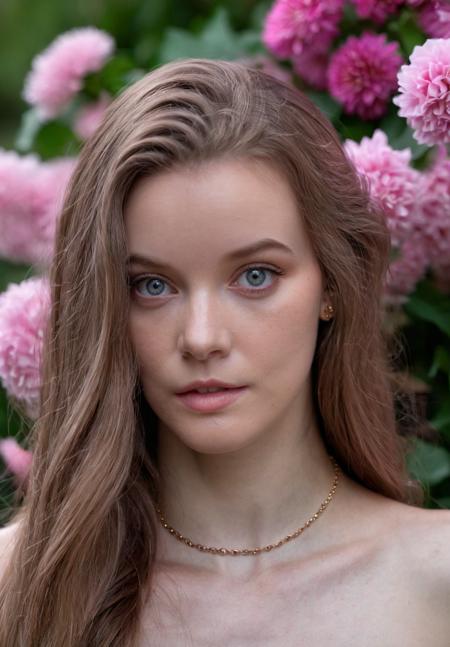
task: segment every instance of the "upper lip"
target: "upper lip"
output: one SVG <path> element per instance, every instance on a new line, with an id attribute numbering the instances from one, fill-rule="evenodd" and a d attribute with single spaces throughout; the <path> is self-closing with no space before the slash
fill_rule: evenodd
<path id="1" fill-rule="evenodd" d="M 224 388 L 239 388 L 239 385 L 232 384 L 226 383 L 216 379 L 210 379 L 206 380 L 198 380 L 191 383 L 187 385 L 177 392 L 178 395 L 184 393 L 201 388 L 219 387 Z"/>

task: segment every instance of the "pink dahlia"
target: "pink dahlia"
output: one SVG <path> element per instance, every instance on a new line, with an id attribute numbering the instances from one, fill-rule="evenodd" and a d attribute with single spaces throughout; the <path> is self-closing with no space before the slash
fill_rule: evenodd
<path id="1" fill-rule="evenodd" d="M 343 11 L 344 0 L 276 0 L 266 17 L 262 36 L 265 46 L 280 58 L 288 58 L 299 55 L 309 48 L 326 50 L 338 32 L 338 27 Z"/>
<path id="2" fill-rule="evenodd" d="M 439 275 L 449 271 L 448 277 L 450 282 L 450 158 L 440 158 L 430 170 L 422 174 L 418 203 L 422 219 L 421 227 L 428 252 L 432 269 Z"/>
<path id="3" fill-rule="evenodd" d="M 37 107 L 38 112 L 43 120 L 57 116 L 82 87 L 82 80 L 87 74 L 101 69 L 114 50 L 114 39 L 108 34 L 93 27 L 77 28 L 58 36 L 48 47 L 33 60 L 32 68 L 26 79 L 23 94 L 24 99 L 29 103 Z"/>
<path id="4" fill-rule="evenodd" d="M 327 90 L 327 70 L 329 59 L 329 51 L 315 50 L 311 48 L 292 58 L 293 68 L 298 75 L 311 86 L 319 90 Z"/>
<path id="5" fill-rule="evenodd" d="M 413 292 L 418 282 L 425 276 L 428 265 L 428 258 L 427 249 L 420 231 L 414 231 L 402 244 L 399 250 L 399 257 L 391 262 L 385 279 L 383 300 L 386 304 L 397 305 L 402 305 L 408 300 L 408 296 Z"/>
<path id="6" fill-rule="evenodd" d="M 447 0 L 430 0 L 421 6 L 418 17 L 420 26 L 427 35 L 436 38 L 450 38 L 450 5 Z"/>
<path id="7" fill-rule="evenodd" d="M 111 102 L 111 98 L 107 93 L 103 93 L 98 101 L 88 104 L 79 111 L 76 117 L 74 125 L 74 131 L 81 139 L 86 140 L 96 131 L 102 120 L 107 108 Z"/>
<path id="8" fill-rule="evenodd" d="M 353 0 L 356 10 L 358 16 L 363 19 L 369 19 L 380 25 L 384 23 L 388 17 L 396 12 L 405 0 Z"/>
<path id="9" fill-rule="evenodd" d="M 62 158 L 43 163 L 35 155 L 19 156 L 15 151 L 5 151 L 0 149 L 0 226 L 2 233 L 0 240 L 0 256 L 16 262 L 30 263 L 44 266 L 48 264 L 53 251 L 55 228 L 66 186 L 75 164 L 72 158 Z"/>
<path id="10" fill-rule="evenodd" d="M 371 138 L 363 137 L 360 144 L 350 139 L 345 141 L 344 148 L 359 174 L 367 179 L 372 200 L 383 210 L 391 235 L 392 244 L 396 246 L 409 237 L 418 225 L 418 217 L 415 210 L 417 199 L 420 173 L 410 166 L 411 154 L 410 149 L 396 150 L 390 147 L 386 134 L 380 130 L 376 130 Z"/>
<path id="11" fill-rule="evenodd" d="M 23 403 L 27 414 L 32 418 L 36 418 L 39 412 L 39 405 L 41 358 L 43 337 L 49 314 L 50 302 L 49 288 L 47 279 L 39 277 L 32 277 L 17 284 L 9 284 L 7 290 L 0 294 L 0 378 L 5 389 L 11 397 Z"/>
<path id="12" fill-rule="evenodd" d="M 343 104 L 345 111 L 349 114 L 355 114 L 365 120 L 376 119 L 384 114 L 390 97 L 397 87 L 397 73 L 402 61 L 397 49 L 397 43 L 387 43 L 384 34 L 374 34 L 365 32 L 361 37 L 350 36 L 340 48 L 332 55 L 328 69 L 328 80 L 330 92 L 334 98 Z"/>
<path id="13" fill-rule="evenodd" d="M 13 437 L 8 437 L 0 440 L 0 455 L 3 460 L 8 471 L 12 473 L 17 487 L 20 487 L 24 485 L 28 477 L 31 466 L 33 455 L 31 451 L 22 448 Z"/>
<path id="14" fill-rule="evenodd" d="M 414 131 L 414 137 L 419 143 L 432 145 L 450 142 L 450 39 L 429 39 L 421 46 L 416 46 L 411 54 L 409 64 L 402 65 L 398 75 L 399 90 L 400 94 L 393 98 L 393 103 L 400 108 L 398 114 L 406 118 L 408 123 Z"/>

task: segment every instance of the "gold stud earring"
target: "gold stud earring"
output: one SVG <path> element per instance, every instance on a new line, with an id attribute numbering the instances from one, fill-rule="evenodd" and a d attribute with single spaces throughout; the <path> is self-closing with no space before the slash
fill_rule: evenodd
<path id="1" fill-rule="evenodd" d="M 327 321 L 331 319 L 334 313 L 334 309 L 332 305 L 330 304 L 328 304 L 325 308 L 325 312 L 323 313 L 321 318 Z"/>

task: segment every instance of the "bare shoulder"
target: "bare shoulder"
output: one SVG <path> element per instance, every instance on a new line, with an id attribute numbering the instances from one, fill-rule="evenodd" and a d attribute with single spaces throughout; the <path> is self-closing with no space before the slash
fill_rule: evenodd
<path id="1" fill-rule="evenodd" d="M 430 645 L 447 645 L 450 632 L 450 509 L 433 510 L 401 505 L 398 509 L 398 520 L 393 544 L 396 564 L 400 570 L 403 584 L 403 594 L 411 600 L 411 608 L 415 609 L 416 621 L 423 626 L 429 626 Z"/>
<path id="2" fill-rule="evenodd" d="M 424 577 L 428 573 L 438 586 L 439 582 L 450 591 L 450 509 L 427 509 L 408 506 L 402 506 L 399 512 L 397 531 L 398 549 L 403 551 L 407 566 L 411 569 L 421 571 Z"/>

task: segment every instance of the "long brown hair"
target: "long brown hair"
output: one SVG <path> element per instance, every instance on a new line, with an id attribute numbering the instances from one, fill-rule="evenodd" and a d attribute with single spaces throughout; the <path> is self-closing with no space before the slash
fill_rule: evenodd
<path id="1" fill-rule="evenodd" d="M 2 647 L 130 647 L 136 644 L 140 617 L 152 577 L 156 548 L 156 515 L 154 505 L 159 489 L 155 418 L 140 390 L 137 363 L 128 337 L 128 293 L 123 205 L 137 177 L 222 156 L 262 159 L 278 167 L 290 183 L 335 306 L 335 318 L 320 323 L 317 347 L 312 369 L 316 410 L 324 443 L 350 477 L 370 489 L 392 499 L 421 506 L 421 489 L 410 479 L 405 462 L 407 447 L 397 428 L 393 369 L 383 322 L 382 290 L 390 252 L 390 236 L 382 214 L 369 202 L 368 191 L 344 153 L 336 131 L 319 109 L 297 88 L 237 62 L 187 58 L 157 68 L 121 94 L 110 107 L 100 128 L 85 146 L 70 185 L 59 224 L 54 258 L 50 273 L 51 311 L 44 347 L 40 416 L 29 437 L 34 460 L 21 513 L 23 518 L 13 554 L 0 591 L 0 642 Z"/>

